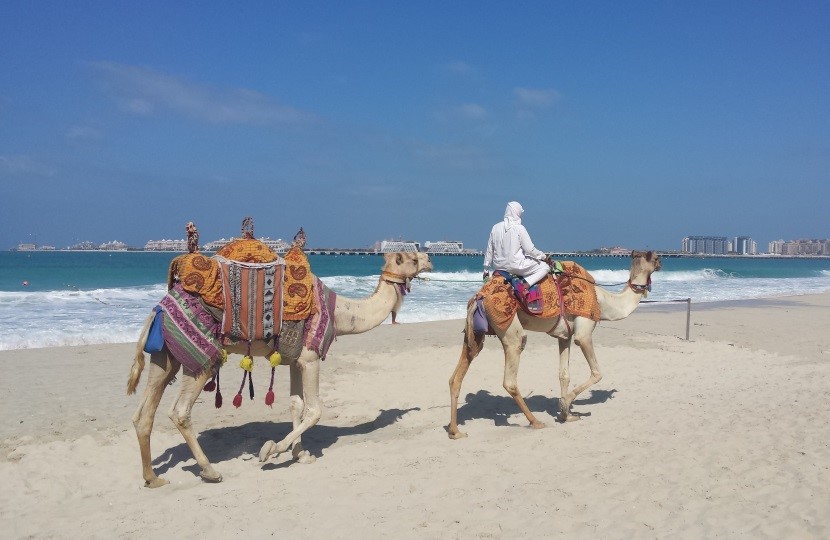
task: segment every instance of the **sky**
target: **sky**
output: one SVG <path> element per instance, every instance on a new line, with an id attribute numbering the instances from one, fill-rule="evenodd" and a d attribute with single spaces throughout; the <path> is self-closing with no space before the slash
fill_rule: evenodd
<path id="1" fill-rule="evenodd" d="M 589 250 L 602 247 L 679 250 L 686 235 L 751 236 L 763 252 L 771 240 L 830 238 L 830 3 L 823 1 L 768 1 L 392 2 L 386 1 L 254 2 L 61 2 L 5 0 L 0 6 L 0 250 L 25 242 L 62 247 L 85 240 L 100 243 L 116 240 L 141 248 L 149 239 L 184 239 L 186 222 L 196 223 L 202 243 L 239 235 L 243 218 L 251 216 L 258 237 L 291 239 L 300 226 L 308 233 L 308 247 L 368 247 L 381 240 L 460 240 L 469 248 L 484 249 L 491 226 L 502 219 L 507 201 L 518 200 L 525 209 L 523 221 L 537 247 L 545 251 Z"/>

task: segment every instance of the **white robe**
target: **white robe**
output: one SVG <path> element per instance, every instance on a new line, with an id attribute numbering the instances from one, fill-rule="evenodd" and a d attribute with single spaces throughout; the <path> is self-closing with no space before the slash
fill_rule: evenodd
<path id="1" fill-rule="evenodd" d="M 547 255 L 535 247 L 526 229 L 521 223 L 521 216 L 524 210 L 518 202 L 512 202 L 507 205 L 504 220 L 494 225 L 491 231 L 484 257 L 484 269 L 503 270 L 516 275 L 523 276 L 530 286 L 542 279 L 549 270 L 549 266 L 543 261 Z"/>

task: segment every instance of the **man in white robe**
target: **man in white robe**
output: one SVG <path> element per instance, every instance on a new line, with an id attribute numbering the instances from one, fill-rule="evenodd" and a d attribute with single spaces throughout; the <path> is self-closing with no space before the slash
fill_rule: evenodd
<path id="1" fill-rule="evenodd" d="M 521 223 L 523 208 L 518 202 L 512 201 L 507 204 L 503 220 L 495 224 L 492 228 L 485 253 L 484 262 L 484 280 L 489 277 L 488 269 L 501 270 L 523 277 L 530 288 L 540 281 L 550 271 L 550 267 L 545 260 L 547 255 L 535 247 L 526 229 Z"/>

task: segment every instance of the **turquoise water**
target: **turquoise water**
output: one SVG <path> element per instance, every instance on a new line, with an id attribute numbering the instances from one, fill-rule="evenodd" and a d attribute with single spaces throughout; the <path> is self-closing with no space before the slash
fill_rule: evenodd
<path id="1" fill-rule="evenodd" d="M 0 350 L 50 346 L 126 342 L 134 340 L 146 316 L 165 294 L 168 268 L 176 253 L 134 252 L 0 252 Z M 663 257 L 663 270 L 653 275 L 653 290 L 647 299 L 657 303 L 691 298 L 692 304 L 817 293 L 830 290 L 830 258 Z M 466 301 L 481 287 L 482 257 L 434 256 L 434 271 L 415 283 L 398 317 L 401 323 L 464 318 Z M 311 270 L 338 294 L 359 299 L 370 295 L 377 284 L 384 257 L 376 255 L 310 255 Z M 591 273 L 599 284 L 611 290 L 620 290 L 627 279 L 630 259 L 623 257 L 578 257 L 573 259 Z"/>

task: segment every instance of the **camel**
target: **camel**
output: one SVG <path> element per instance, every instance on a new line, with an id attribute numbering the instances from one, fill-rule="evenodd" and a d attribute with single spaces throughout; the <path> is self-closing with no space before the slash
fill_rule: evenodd
<path id="1" fill-rule="evenodd" d="M 512 396 L 532 427 L 537 429 L 544 428 L 545 424 L 536 419 L 527 406 L 518 388 L 517 377 L 521 353 L 526 343 L 525 331 L 543 332 L 558 339 L 559 349 L 559 376 L 561 391 L 559 414 L 560 422 L 574 421 L 581 418 L 570 411 L 576 396 L 602 379 L 592 341 L 592 333 L 598 323 L 589 318 L 570 315 L 548 318 L 536 317 L 520 309 L 506 330 L 502 331 L 491 324 L 504 349 L 505 359 L 503 387 Z M 650 288 L 651 274 L 661 268 L 660 257 L 651 251 L 646 252 L 634 251 L 631 255 L 630 277 L 623 291 L 614 293 L 594 284 L 600 311 L 600 320 L 614 321 L 623 319 L 632 313 Z M 484 333 L 474 334 L 472 324 L 475 302 L 471 302 L 467 316 L 464 342 L 458 363 L 449 381 L 451 404 L 451 415 L 447 433 L 452 440 L 467 437 L 466 433 L 460 431 L 457 422 L 457 405 L 462 381 L 473 360 L 483 348 Z M 569 368 L 570 348 L 572 340 L 579 346 L 590 368 L 591 374 L 588 380 L 569 392 L 570 380 Z"/>
<path id="2" fill-rule="evenodd" d="M 408 289 L 412 279 L 422 272 L 433 270 L 427 253 L 387 253 L 378 286 L 371 296 L 361 299 L 353 299 L 339 296 L 336 301 L 334 317 L 337 336 L 363 333 L 378 326 L 393 312 L 399 311 L 404 299 L 404 286 Z M 303 463 L 313 462 L 316 458 L 302 447 L 301 435 L 319 421 L 322 413 L 322 405 L 319 395 L 320 358 L 317 353 L 304 347 L 297 358 L 283 358 L 283 364 L 290 366 L 290 408 L 293 428 L 280 442 L 266 441 L 259 454 L 259 461 L 263 462 L 273 455 L 278 455 L 291 448 L 293 459 Z M 139 443 L 145 487 L 156 488 L 169 482 L 156 474 L 151 465 L 150 438 L 156 411 L 164 391 L 180 370 L 181 364 L 165 347 L 162 351 L 151 355 L 147 385 L 133 420 Z M 197 376 L 183 370 L 180 392 L 169 412 L 169 417 L 180 431 L 201 469 L 200 476 L 205 482 L 221 482 L 222 476 L 215 469 L 201 448 L 191 422 L 191 410 L 206 383 L 218 368 L 214 367 Z M 134 393 L 144 366 L 144 347 L 152 320 L 153 314 L 147 320 L 140 336 L 128 381 L 128 394 Z M 256 356 L 267 356 L 272 350 L 264 341 L 254 341 L 249 354 Z M 247 345 L 226 346 L 227 353 L 248 354 Z"/>

